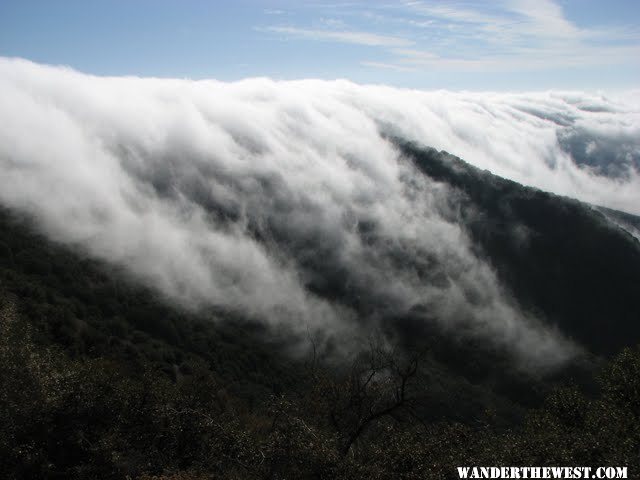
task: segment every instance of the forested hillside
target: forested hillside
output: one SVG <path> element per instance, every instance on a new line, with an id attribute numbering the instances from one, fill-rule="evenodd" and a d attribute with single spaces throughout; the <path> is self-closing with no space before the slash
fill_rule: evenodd
<path id="1" fill-rule="evenodd" d="M 502 280 L 524 306 L 594 352 L 612 354 L 628 343 L 640 342 L 640 241 L 612 220 L 634 227 L 640 219 L 633 215 L 608 210 L 610 220 L 600 210 L 573 199 L 548 193 L 497 177 L 486 171 L 479 170 L 453 155 L 398 141 L 399 148 L 426 174 L 459 190 L 463 195 L 456 219 L 464 224 L 481 253 L 488 257 Z"/>
<path id="2" fill-rule="evenodd" d="M 4 209 L 0 213 L 0 245 L 1 357 L 0 468 L 10 478 L 145 478 L 182 479 L 219 478 L 457 478 L 456 465 L 624 465 L 638 473 L 640 440 L 640 365 L 639 334 L 640 248 L 636 239 L 587 205 L 527 188 L 476 169 L 447 154 L 399 142 L 399 147 L 426 175 L 456 190 L 459 209 L 450 212 L 469 234 L 479 255 L 488 260 L 517 303 L 579 345 L 580 351 L 571 361 L 551 369 L 532 369 L 513 360 L 513 351 L 479 337 L 449 334 L 423 304 L 401 315 L 388 313 L 346 353 L 317 345 L 311 331 L 306 339 L 218 308 L 177 304 L 131 277 L 124 269 L 90 258 L 82 248 L 58 244 L 40 235 L 36 219 Z M 314 289 L 322 297 L 367 312 L 366 297 L 350 298 L 354 291 L 330 281 L 321 289 L 316 277 Z M 399 264 L 410 264 L 412 258 L 397 258 Z"/>
<path id="3" fill-rule="evenodd" d="M 570 384 L 550 394 L 539 408 L 527 411 L 523 423 L 509 426 L 496 424 L 490 412 L 482 419 L 463 423 L 446 420 L 422 422 L 415 413 L 411 394 L 397 402 L 396 391 L 411 383 L 419 363 L 400 365 L 383 352 L 373 350 L 362 356 L 346 376 L 318 368 L 310 369 L 303 387 L 274 394 L 257 406 L 227 391 L 227 384 L 206 365 L 195 364 L 177 379 L 145 362 L 135 363 L 123 356 L 73 356 L 56 345 L 39 343 L 33 324 L 24 319 L 15 296 L 2 294 L 0 356 L 3 366 L 1 372 L 0 465 L 7 478 L 155 478 L 159 479 L 250 478 L 416 478 L 456 479 L 455 465 L 540 465 L 545 464 L 626 465 L 632 473 L 639 470 L 637 450 L 640 446 L 639 409 L 640 349 L 625 349 L 600 371 L 598 391 L 586 394 Z M 368 383 L 375 373 L 387 370 L 381 379 Z"/>

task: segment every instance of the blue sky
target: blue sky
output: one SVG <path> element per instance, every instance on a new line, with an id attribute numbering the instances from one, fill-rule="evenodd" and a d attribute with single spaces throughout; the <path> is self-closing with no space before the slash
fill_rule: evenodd
<path id="1" fill-rule="evenodd" d="M 384 83 L 403 87 L 481 90 L 511 90 L 572 89 L 613 90 L 640 87 L 640 0 L 367 1 L 275 1 L 97 0 L 1 0 L 0 5 L 0 55 L 21 57 L 43 63 L 68 65 L 82 71 L 95 74 L 228 79 L 263 76 L 281 79 L 314 78 L 346 78 L 361 83 Z"/>

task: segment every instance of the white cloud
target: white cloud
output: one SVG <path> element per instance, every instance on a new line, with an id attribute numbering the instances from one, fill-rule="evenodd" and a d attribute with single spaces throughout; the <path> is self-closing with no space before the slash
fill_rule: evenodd
<path id="1" fill-rule="evenodd" d="M 393 64 L 381 62 L 369 61 L 362 61 L 360 64 L 367 67 L 392 70 L 402 72 L 415 71 L 415 68 L 407 66 Z"/>
<path id="2" fill-rule="evenodd" d="M 304 333 L 308 325 L 343 337 L 359 328 L 358 315 L 369 315 L 367 324 L 421 305 L 453 331 L 459 327 L 516 349 L 526 361 L 555 363 L 572 352 L 564 339 L 541 327 L 508 298 L 490 266 L 476 256 L 462 227 L 447 219 L 456 199 L 447 188 L 419 174 L 380 133 L 380 125 L 387 125 L 403 137 L 455 153 L 471 163 L 517 181 L 604 205 L 640 214 L 640 183 L 637 172 L 623 163 L 638 154 L 640 116 L 637 96 L 620 104 L 603 97 L 580 93 L 486 94 L 411 91 L 314 80 L 291 82 L 251 79 L 235 83 L 127 78 L 100 78 L 20 60 L 0 59 L 0 203 L 36 217 L 43 231 L 56 240 L 77 246 L 93 256 L 114 262 L 179 302 L 204 306 L 216 305 Z M 611 151 L 612 145 L 622 154 L 613 158 L 628 175 L 609 177 L 576 165 L 571 155 L 598 155 Z M 365 301 L 368 308 L 348 303 L 341 295 Z M 581 161 L 597 163 L 598 157 L 579 157 Z M 397 258 L 411 258 L 410 264 L 399 263 Z M 587 151 L 592 140 L 599 148 Z"/>
<path id="3" fill-rule="evenodd" d="M 271 32 L 318 40 L 355 44 L 368 46 L 395 47 L 412 45 L 413 41 L 398 37 L 386 35 L 380 35 L 368 32 L 358 31 L 334 30 L 310 29 L 291 27 L 285 27 L 273 26 L 264 29 Z"/>
<path id="4" fill-rule="evenodd" d="M 537 47 L 513 47 L 510 52 L 499 54 L 474 55 L 472 51 L 461 55 L 441 55 L 428 50 L 396 48 L 390 50 L 395 56 L 393 65 L 399 70 L 405 68 L 414 70 L 419 67 L 429 68 L 435 71 L 442 70 L 461 72 L 514 72 L 541 71 L 553 69 L 572 67 L 605 67 L 619 64 L 633 58 L 640 56 L 640 45 L 634 46 L 564 48 L 560 47 L 545 48 Z"/>
<path id="5" fill-rule="evenodd" d="M 559 3 L 552 0 L 508 0 L 492 3 L 475 1 L 467 2 L 442 2 L 430 0 L 376 5 L 353 4 L 346 10 L 315 5 L 317 19 L 312 23 L 323 28 L 305 28 L 297 26 L 271 26 L 257 30 L 313 40 L 356 44 L 374 47 L 378 56 L 359 61 L 362 66 L 405 72 L 481 72 L 563 71 L 569 68 L 586 68 L 620 66 L 629 66 L 640 54 L 640 30 L 635 27 L 616 25 L 582 27 L 568 18 Z M 331 13 L 332 17 L 326 20 L 322 13 Z"/>
<path id="6" fill-rule="evenodd" d="M 583 31 L 566 19 L 561 7 L 553 1 L 549 0 L 510 0 L 507 4 L 507 10 L 515 13 L 519 15 L 523 18 L 523 22 L 518 24 L 518 28 L 524 33 L 540 36 L 561 38 L 568 39 L 582 37 Z"/>
<path id="7" fill-rule="evenodd" d="M 444 20 L 469 24 L 496 25 L 502 25 L 509 22 L 501 17 L 487 14 L 477 10 L 466 8 L 462 8 L 455 5 L 445 5 L 441 3 L 425 2 L 411 2 L 406 5 L 414 11 L 424 16 L 438 18 Z"/>
<path id="8" fill-rule="evenodd" d="M 407 18 L 407 23 L 428 32 L 428 41 L 417 42 L 414 49 L 395 48 L 389 51 L 395 58 L 389 64 L 455 71 L 504 71 L 547 70 L 570 67 L 585 67 L 623 65 L 640 56 L 640 34 L 638 30 L 619 26 L 583 28 L 567 19 L 560 5 L 551 0 L 510 0 L 490 6 L 483 2 L 475 8 L 454 3 L 446 4 L 430 1 L 410 2 L 405 5 L 408 11 L 425 19 L 419 21 L 413 16 Z"/>

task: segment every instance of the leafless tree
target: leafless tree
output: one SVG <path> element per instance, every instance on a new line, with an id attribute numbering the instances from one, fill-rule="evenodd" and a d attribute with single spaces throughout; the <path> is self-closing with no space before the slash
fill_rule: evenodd
<path id="1" fill-rule="evenodd" d="M 316 395 L 323 395 L 330 423 L 338 434 L 340 442 L 340 451 L 342 455 L 348 454 L 354 444 L 368 428 L 372 427 L 375 422 L 385 417 L 396 417 L 403 410 L 410 415 L 412 411 L 409 384 L 417 374 L 421 355 L 416 353 L 408 354 L 389 347 L 380 338 L 372 338 L 366 350 L 359 354 L 339 380 L 331 377 L 317 378 Z"/>

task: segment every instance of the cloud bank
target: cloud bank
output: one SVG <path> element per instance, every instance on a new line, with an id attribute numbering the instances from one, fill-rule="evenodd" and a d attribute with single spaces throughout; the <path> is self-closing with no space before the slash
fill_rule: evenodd
<path id="1" fill-rule="evenodd" d="M 345 337 L 406 314 L 423 316 L 425 321 L 437 321 L 445 331 L 486 338 L 513 349 L 525 364 L 556 364 L 575 351 L 567 341 L 520 310 L 502 289 L 492 268 L 474 254 L 466 232 L 455 222 L 456 193 L 417 172 L 385 138 L 388 133 L 450 151 L 478 166 L 533 186 L 640 214 L 638 171 L 638 108 L 602 97 L 575 93 L 491 94 L 410 91 L 345 82 L 249 80 L 230 82 L 95 77 L 15 59 L 0 59 L 0 203 L 35 217 L 43 231 L 55 240 L 77 246 L 92 256 L 123 266 L 135 277 L 185 305 L 222 308 L 303 333 L 308 329 Z"/>

